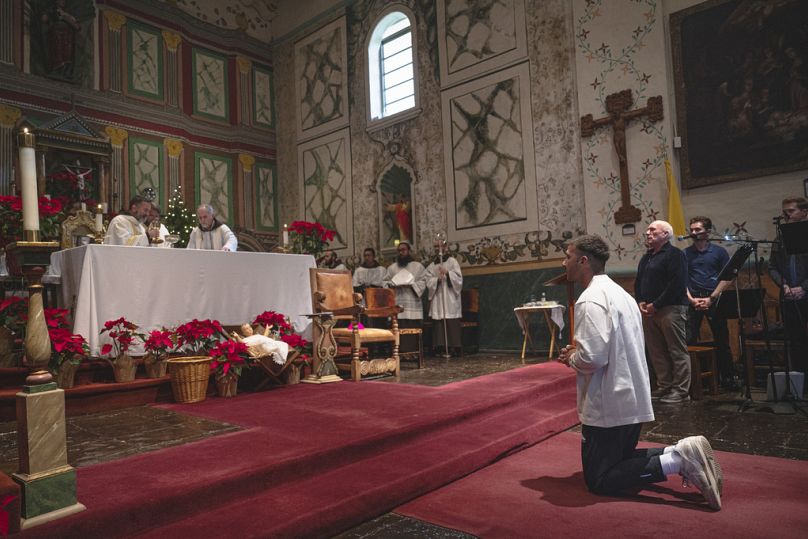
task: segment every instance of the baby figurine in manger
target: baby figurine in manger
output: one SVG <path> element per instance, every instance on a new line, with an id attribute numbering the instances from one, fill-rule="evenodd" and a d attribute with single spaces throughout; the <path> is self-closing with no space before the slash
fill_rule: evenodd
<path id="1" fill-rule="evenodd" d="M 236 332 L 232 332 L 232 336 L 235 341 L 243 343 L 247 345 L 249 355 L 254 358 L 270 356 L 275 363 L 279 365 L 285 365 L 289 351 L 289 346 L 286 342 L 269 337 L 271 327 L 265 327 L 262 333 L 256 333 L 250 324 L 245 323 L 240 328 L 243 336 Z"/>

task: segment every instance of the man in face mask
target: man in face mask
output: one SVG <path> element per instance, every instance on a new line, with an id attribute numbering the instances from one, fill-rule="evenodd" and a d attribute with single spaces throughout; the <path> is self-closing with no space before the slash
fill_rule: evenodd
<path id="1" fill-rule="evenodd" d="M 122 212 L 110 221 L 104 241 L 104 244 L 126 246 L 138 246 L 149 247 L 149 237 L 144 225 L 148 217 L 151 206 L 151 202 L 140 196 L 135 196 L 130 200 L 128 212 Z M 160 232 L 156 230 L 149 232 L 156 235 Z"/>

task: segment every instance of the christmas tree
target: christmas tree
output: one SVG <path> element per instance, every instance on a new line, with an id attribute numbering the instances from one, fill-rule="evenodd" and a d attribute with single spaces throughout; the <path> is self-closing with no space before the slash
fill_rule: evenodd
<path id="1" fill-rule="evenodd" d="M 197 224 L 197 219 L 194 213 L 185 206 L 179 186 L 174 191 L 168 202 L 167 212 L 163 219 L 163 221 L 170 233 L 178 235 L 180 239 L 175 245 L 175 247 L 186 247 L 191 232 Z"/>

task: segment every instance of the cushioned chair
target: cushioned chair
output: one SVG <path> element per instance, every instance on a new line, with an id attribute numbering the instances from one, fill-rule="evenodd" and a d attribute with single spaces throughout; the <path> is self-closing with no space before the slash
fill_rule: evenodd
<path id="1" fill-rule="evenodd" d="M 310 279 L 313 312 L 318 313 L 330 312 L 337 321 L 346 321 L 352 324 L 351 328 L 343 327 L 331 329 L 332 335 L 338 346 L 341 344 L 350 346 L 350 355 L 337 355 L 334 359 L 339 371 L 348 371 L 354 381 L 359 381 L 363 376 L 390 373 L 398 377 L 400 372 L 399 357 L 399 332 L 397 316 L 403 309 L 393 304 L 374 308 L 366 308 L 361 305 L 362 295 L 353 293 L 352 278 L 350 271 L 337 271 L 328 269 L 310 268 Z M 391 355 L 381 358 L 365 357 L 360 353 L 363 346 L 372 343 L 391 343 Z M 358 329 L 360 317 L 363 313 L 370 317 L 391 317 L 391 329 L 375 328 Z M 318 342 L 319 335 L 314 335 L 314 341 Z"/>
<path id="2" fill-rule="evenodd" d="M 364 290 L 366 310 L 365 314 L 369 320 L 369 325 L 373 327 L 381 327 L 390 328 L 391 324 L 387 315 L 377 316 L 372 316 L 368 314 L 374 312 L 378 309 L 383 309 L 396 305 L 395 291 L 391 289 L 369 287 Z M 422 328 L 399 328 L 399 337 L 406 335 L 412 335 L 417 338 L 417 348 L 409 352 L 403 352 L 399 349 L 399 356 L 400 360 L 407 360 L 412 359 L 418 361 L 418 368 L 424 368 L 423 339 L 423 333 Z"/>

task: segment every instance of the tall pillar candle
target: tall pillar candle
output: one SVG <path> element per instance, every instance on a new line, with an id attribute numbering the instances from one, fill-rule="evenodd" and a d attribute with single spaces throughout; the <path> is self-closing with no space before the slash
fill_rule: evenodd
<path id="1" fill-rule="evenodd" d="M 22 201 L 23 211 L 23 231 L 34 231 L 37 233 L 31 235 L 36 242 L 40 227 L 39 222 L 36 165 L 34 135 L 25 128 L 18 138 Z"/>
<path id="2" fill-rule="evenodd" d="M 95 223 L 96 231 L 99 232 L 103 229 L 103 214 L 102 212 L 103 208 L 102 204 L 98 204 L 97 209 L 95 216 Z"/>
<path id="3" fill-rule="evenodd" d="M 288 246 L 289 242 L 289 238 L 288 225 L 284 223 L 283 228 L 283 244 L 284 246 Z"/>

